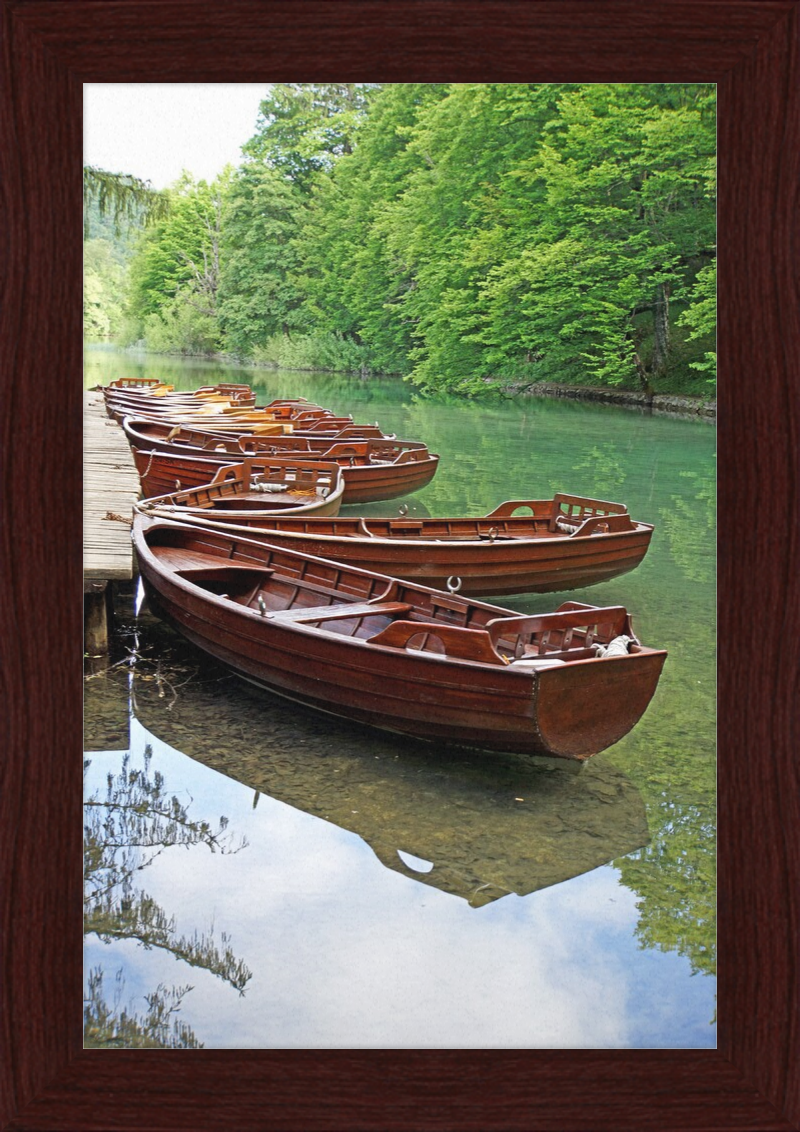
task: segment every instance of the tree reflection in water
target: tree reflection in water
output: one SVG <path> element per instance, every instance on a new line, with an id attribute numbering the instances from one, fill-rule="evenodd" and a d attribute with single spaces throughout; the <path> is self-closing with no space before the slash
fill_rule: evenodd
<path id="1" fill-rule="evenodd" d="M 152 749 L 147 746 L 142 769 L 131 768 L 129 752 L 125 754 L 119 774 L 109 774 L 104 798 L 97 791 L 86 797 L 84 836 L 84 931 L 105 943 L 131 939 L 147 949 L 157 948 L 195 968 L 208 971 L 242 993 L 253 973 L 235 956 L 224 931 L 217 945 L 211 928 L 207 933 L 178 934 L 175 921 L 137 884 L 137 876 L 168 848 L 203 845 L 212 852 L 236 853 L 247 845 L 244 839 L 235 840 L 227 830 L 227 819 L 221 816 L 217 827 L 189 817 L 188 808 L 166 792 L 164 778 L 158 771 L 151 772 Z M 111 1006 L 104 996 L 104 974 L 101 967 L 90 971 L 84 1007 L 85 1046 L 89 1047 L 168 1048 L 198 1048 L 202 1046 L 190 1028 L 177 1018 L 183 997 L 193 988 L 189 985 L 168 988 L 162 984 L 145 997 L 148 1009 L 144 1015 L 122 1005 L 124 981 L 118 972 Z M 85 761 L 85 774 L 92 763 Z"/>
<path id="2" fill-rule="evenodd" d="M 710 474 L 702 475 L 694 471 L 682 470 L 678 474 L 685 483 L 685 491 L 671 495 L 669 508 L 660 508 L 660 519 L 675 565 L 689 581 L 712 585 L 715 575 L 715 560 L 713 552 L 713 537 L 716 526 L 716 487 L 714 477 Z"/>

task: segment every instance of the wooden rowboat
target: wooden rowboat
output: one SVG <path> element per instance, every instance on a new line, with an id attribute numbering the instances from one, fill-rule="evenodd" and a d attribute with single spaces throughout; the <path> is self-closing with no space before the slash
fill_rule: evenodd
<path id="1" fill-rule="evenodd" d="M 136 377 L 126 377 L 113 380 L 106 387 L 101 386 L 95 387 L 104 392 L 118 390 L 159 394 L 162 391 L 174 391 L 174 385 L 165 383 L 159 378 Z M 209 391 L 216 392 L 252 394 L 251 386 L 245 383 L 220 382 L 210 386 L 205 386 L 191 391 L 187 391 L 185 395 L 201 395 Z"/>
<path id="2" fill-rule="evenodd" d="M 114 384 L 98 388 L 103 393 L 107 414 L 118 418 L 123 412 L 149 414 L 159 417 L 167 417 L 173 413 L 204 412 L 222 412 L 237 413 L 255 409 L 255 394 L 249 386 L 227 383 L 203 387 L 193 391 L 175 391 L 171 385 L 152 385 L 141 387 Z M 294 399 L 277 399 L 257 411 L 261 413 L 282 411 L 287 417 L 295 411 L 306 410 L 326 411 L 302 398 Z"/>
<path id="3" fill-rule="evenodd" d="M 147 418 L 127 416 L 123 418 L 121 424 L 129 443 L 138 448 L 174 453 L 179 450 L 187 450 L 200 454 L 227 452 L 232 460 L 241 458 L 252 448 L 251 454 L 258 455 L 258 441 L 266 436 L 290 435 L 296 438 L 325 439 L 329 442 L 354 439 L 395 439 L 395 437 L 385 437 L 377 425 L 360 425 L 350 422 L 340 426 L 338 419 L 318 420 L 310 424 L 301 423 L 300 429 L 291 423 L 277 422 L 270 425 L 254 425 L 251 430 L 242 428 L 220 427 L 217 422 L 175 423 Z"/>
<path id="4" fill-rule="evenodd" d="M 177 426 L 233 439 L 265 435 L 297 433 L 313 435 L 335 435 L 343 431 L 362 437 L 381 437 L 385 435 L 377 424 L 363 424 L 354 422 L 352 416 L 337 415 L 328 410 L 312 406 L 272 405 L 246 412 L 224 410 L 219 412 L 166 410 L 161 412 L 148 411 L 146 407 L 137 409 L 130 406 L 127 414 L 121 407 L 115 410 L 115 419 L 124 426 L 125 418 L 134 421 L 136 432 L 160 439 Z M 140 435 L 129 438 L 141 446 Z"/>
<path id="5" fill-rule="evenodd" d="M 250 456 L 259 459 L 278 456 L 290 459 L 335 462 L 342 468 L 344 479 L 343 503 L 357 503 L 387 500 L 415 492 L 430 482 L 437 470 L 439 458 L 422 443 L 381 438 L 332 443 L 328 438 L 296 438 L 292 436 L 276 436 L 252 443 L 252 451 L 240 449 L 240 460 Z M 230 452 L 205 452 L 180 449 L 170 452 L 130 445 L 145 497 L 165 495 L 189 487 L 197 487 L 210 482 L 219 468 L 235 462 Z"/>
<path id="6" fill-rule="evenodd" d="M 263 418 L 256 423 L 241 422 L 235 418 L 219 415 L 212 417 L 206 415 L 190 414 L 148 415 L 141 412 L 134 417 L 140 435 L 134 437 L 126 433 L 130 442 L 142 446 L 153 447 L 160 446 L 162 440 L 166 442 L 164 450 L 169 451 L 169 445 L 176 437 L 180 445 L 185 445 L 189 434 L 193 434 L 195 447 L 207 445 L 210 438 L 230 441 L 237 445 L 240 436 L 269 436 L 294 434 L 293 424 L 281 418 L 270 420 Z M 124 429 L 125 422 L 134 418 L 122 412 L 116 419 Z M 147 442 L 148 432 L 158 438 L 157 443 Z"/>
<path id="7" fill-rule="evenodd" d="M 507 501 L 481 518 L 381 518 L 337 517 L 333 519 L 277 516 L 265 522 L 244 511 L 225 520 L 214 512 L 198 513 L 204 524 L 304 553 L 332 559 L 375 572 L 391 574 L 437 588 L 445 588 L 451 578 L 461 592 L 474 596 L 563 591 L 599 583 L 633 570 L 645 558 L 654 527 L 631 519 L 624 505 L 560 493 L 548 500 Z"/>
<path id="8" fill-rule="evenodd" d="M 233 408 L 247 408 L 255 406 L 255 395 L 249 386 L 243 385 L 225 384 L 203 387 L 193 391 L 183 392 L 175 391 L 172 385 L 151 382 L 146 385 L 119 384 L 113 383 L 107 387 L 100 387 L 104 397 L 107 413 L 112 416 L 117 407 L 126 406 L 159 412 L 167 411 L 170 406 L 174 408 L 192 408 L 229 406 Z M 126 379 L 130 381 L 146 379 Z"/>
<path id="9" fill-rule="evenodd" d="M 201 516 L 212 516 L 224 522 L 234 521 L 238 516 L 246 514 L 259 523 L 269 522 L 278 515 L 297 516 L 336 516 L 345 490 L 340 465 L 318 461 L 296 461 L 274 457 L 261 460 L 247 459 L 235 465 L 221 467 L 210 484 L 150 499 L 139 505 L 150 513 L 170 514 L 175 518 L 186 520 Z"/>
<path id="10" fill-rule="evenodd" d="M 638 643 L 624 607 L 599 608 L 569 601 L 553 613 L 532 616 L 259 542 L 140 514 L 134 515 L 133 534 L 140 571 L 153 607 L 191 641 L 250 682 L 304 704 L 372 726 L 437 742 L 582 761 L 618 741 L 638 722 L 655 692 L 667 653 Z"/>
<path id="11" fill-rule="evenodd" d="M 289 423 L 300 421 L 312 424 L 321 419 L 334 420 L 342 424 L 351 423 L 352 417 L 334 415 L 331 411 L 316 406 L 279 404 L 261 407 L 244 406 L 229 399 L 193 403 L 179 400 L 164 402 L 143 403 L 139 400 L 125 397 L 106 401 L 107 413 L 119 422 L 126 416 L 137 416 L 170 425 L 195 422 L 204 427 L 220 426 L 243 433 L 253 430 L 255 426 L 278 422 Z"/>
<path id="12" fill-rule="evenodd" d="M 377 425 L 355 425 L 352 417 L 339 414 L 303 399 L 277 399 L 260 408 L 255 408 L 255 397 L 249 386 L 228 384 L 207 387 L 187 393 L 175 393 L 172 386 L 159 384 L 153 379 L 122 379 L 106 387 L 98 387 L 104 392 L 107 413 L 121 423 L 125 416 L 139 417 L 142 424 L 146 421 L 156 427 L 171 428 L 176 424 L 195 425 L 218 435 L 237 437 L 241 435 L 272 435 L 307 430 L 317 435 L 330 435 L 345 430 L 352 435 L 380 437 L 384 434 Z M 149 382 L 144 387 L 130 386 L 130 382 Z"/>

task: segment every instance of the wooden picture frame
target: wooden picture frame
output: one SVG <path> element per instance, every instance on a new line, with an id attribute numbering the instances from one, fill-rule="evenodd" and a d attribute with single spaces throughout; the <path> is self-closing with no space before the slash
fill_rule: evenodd
<path id="1" fill-rule="evenodd" d="M 2 417 L 0 636 L 0 906 L 2 914 L 0 1009 L 0 1128 L 12 1130 L 190 1130 L 325 1129 L 504 1130 L 787 1129 L 800 1127 L 798 1056 L 798 851 L 800 824 L 796 741 L 798 618 L 798 169 L 800 145 L 799 0 L 680 0 L 649 6 L 633 0 L 282 0 L 2 0 L 0 126 Z M 83 1051 L 81 1028 L 81 438 L 81 87 L 83 82 L 326 80 L 346 77 L 387 81 L 701 81 L 718 83 L 720 119 L 719 671 L 720 963 L 717 1051 L 333 1050 Z"/>

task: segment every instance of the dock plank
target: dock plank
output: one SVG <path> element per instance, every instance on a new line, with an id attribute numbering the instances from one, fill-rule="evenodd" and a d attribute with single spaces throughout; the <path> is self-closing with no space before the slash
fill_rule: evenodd
<path id="1" fill-rule="evenodd" d="M 139 496 L 140 484 L 128 442 L 120 426 L 106 415 L 103 396 L 98 392 L 84 391 L 84 515 L 83 526 L 84 582 L 126 580 L 133 578 L 133 549 L 130 534 L 131 507 Z"/>

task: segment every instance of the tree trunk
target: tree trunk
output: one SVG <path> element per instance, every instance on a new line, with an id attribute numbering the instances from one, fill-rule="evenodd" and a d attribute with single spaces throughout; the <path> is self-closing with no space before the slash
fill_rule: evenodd
<path id="1" fill-rule="evenodd" d="M 653 395 L 653 389 L 651 385 L 647 369 L 637 349 L 634 352 L 634 360 L 642 392 L 646 394 L 650 399 Z"/>
<path id="2" fill-rule="evenodd" d="M 666 371 L 669 349 L 669 303 L 670 289 L 669 284 L 665 283 L 657 286 L 654 303 L 653 313 L 654 317 L 654 344 L 652 370 L 654 379 L 661 377 Z"/>
<path id="3" fill-rule="evenodd" d="M 650 381 L 650 377 L 646 366 L 642 358 L 640 350 L 640 333 L 631 328 L 626 332 L 633 345 L 633 359 L 642 392 L 650 399 L 653 395 L 653 390 Z"/>

